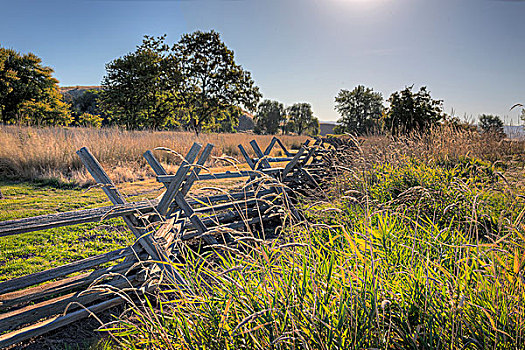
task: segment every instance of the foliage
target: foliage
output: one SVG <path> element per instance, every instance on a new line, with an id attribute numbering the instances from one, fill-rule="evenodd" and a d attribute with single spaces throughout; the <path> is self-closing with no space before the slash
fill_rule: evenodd
<path id="1" fill-rule="evenodd" d="M 235 63 L 233 51 L 229 49 L 221 39 L 220 34 L 214 31 L 206 32 L 197 31 L 183 36 L 173 47 L 173 54 L 177 58 L 182 81 L 178 95 L 180 103 L 186 114 L 188 126 L 198 134 L 207 123 L 213 123 L 213 119 L 218 115 L 234 106 L 242 106 L 250 111 L 254 110 L 261 96 L 251 77 L 250 73 Z"/>
<path id="2" fill-rule="evenodd" d="M 451 146 L 446 156 L 434 149 L 442 146 L 426 134 L 415 134 L 400 141 L 384 142 L 369 149 L 375 137 L 334 155 L 337 177 L 324 183 L 327 194 L 321 202 L 318 195 L 301 205 L 309 221 L 296 226 L 285 225 L 277 239 L 264 241 L 248 232 L 240 234 L 236 244 L 218 254 L 181 248 L 186 265 L 179 267 L 189 286 L 171 285 L 155 300 L 149 299 L 147 305 L 133 305 L 120 320 L 107 326 L 118 341 L 113 347 L 152 349 L 174 348 L 235 349 L 520 349 L 525 346 L 525 239 L 523 185 L 502 178 L 522 168 L 517 166 L 508 174 L 502 174 L 498 165 L 468 155 L 456 156 L 459 146 L 453 134 L 445 135 Z M 211 259 L 209 264 L 203 262 L 208 253 Z"/>
<path id="3" fill-rule="evenodd" d="M 499 116 L 489 115 L 484 114 L 479 116 L 479 120 L 480 124 L 479 125 L 481 129 L 482 133 L 490 135 L 495 137 L 499 139 L 503 138 L 505 135 L 503 124 L 503 122 Z"/>
<path id="4" fill-rule="evenodd" d="M 380 207 L 386 207 L 395 212 L 400 212 L 411 217 L 419 217 L 425 220 L 430 220 L 438 229 L 447 230 L 457 229 L 466 232 L 476 232 L 479 237 L 492 236 L 494 230 L 506 215 L 505 207 L 514 205 L 497 192 L 493 193 L 486 192 L 487 187 L 500 190 L 499 186 L 495 186 L 498 171 L 490 164 L 477 159 L 466 157 L 461 157 L 454 161 L 434 161 L 429 164 L 416 159 L 404 161 L 399 164 L 381 164 L 374 166 L 367 176 L 367 182 L 359 182 L 368 188 L 358 188 L 363 193 L 367 193 L 373 203 L 381 203 Z M 478 222 L 474 224 L 470 218 L 473 214 L 477 216 Z M 474 208 L 472 202 L 477 202 Z"/>
<path id="5" fill-rule="evenodd" d="M 199 31 L 184 35 L 172 48 L 165 43 L 165 35 L 157 38 L 145 36 L 143 42 L 135 51 L 113 61 L 106 65 L 107 72 L 103 82 L 102 107 L 116 125 L 124 125 L 130 129 L 151 128 L 155 129 L 185 127 L 198 133 L 202 131 L 233 131 L 238 122 L 239 108 L 254 109 L 261 95 L 250 74 L 235 62 L 233 52 L 222 41 L 216 31 L 204 32 Z"/>
<path id="6" fill-rule="evenodd" d="M 73 119 L 71 125 L 78 126 L 85 126 L 100 127 L 103 125 L 107 125 L 110 123 L 106 115 L 105 115 L 100 107 L 100 98 L 102 91 L 98 89 L 89 89 L 73 95 L 67 92 L 63 93 L 66 101 L 70 106 Z"/>
<path id="7" fill-rule="evenodd" d="M 167 53 L 168 47 L 165 43 L 165 35 L 157 38 L 145 36 L 142 44 L 137 47 L 136 51 L 114 60 L 106 65 L 106 74 L 103 79 L 102 106 L 104 112 L 108 114 L 112 122 L 133 129 L 149 128 L 160 129 L 165 125 L 174 112 L 176 95 L 182 79 L 177 68 L 177 60 L 172 54 Z"/>
<path id="8" fill-rule="evenodd" d="M 89 89 L 85 90 L 78 94 L 72 95 L 66 92 L 64 94 L 66 102 L 70 104 L 73 113 L 80 113 L 100 114 L 99 101 L 101 90 L 95 89 Z"/>
<path id="9" fill-rule="evenodd" d="M 399 134 L 408 133 L 412 131 L 427 131 L 431 126 L 435 125 L 443 119 L 442 101 L 432 99 L 429 92 L 425 87 L 421 87 L 417 93 L 412 92 L 413 85 L 399 92 L 393 93 L 389 99 L 390 106 L 384 120 L 386 129 L 393 134 Z"/>
<path id="10" fill-rule="evenodd" d="M 75 125 L 81 126 L 88 127 L 100 128 L 102 126 L 103 118 L 102 119 L 99 115 L 95 115 L 85 112 L 76 117 L 75 120 Z"/>
<path id="11" fill-rule="evenodd" d="M 319 132 L 320 127 L 318 118 L 315 117 L 311 108 L 311 105 L 307 103 L 297 103 L 291 106 L 286 109 L 287 116 L 286 127 L 286 131 L 290 132 L 294 132 L 301 136 L 304 133 L 316 136 Z"/>
<path id="12" fill-rule="evenodd" d="M 239 124 L 239 118 L 245 113 L 240 107 L 234 106 L 229 107 L 218 111 L 218 112 L 208 123 L 204 124 L 204 131 L 209 132 L 215 132 L 232 133 L 236 131 L 236 128 Z"/>
<path id="13" fill-rule="evenodd" d="M 39 101 L 27 100 L 20 104 L 19 115 L 19 121 L 26 124 L 40 125 L 44 126 L 59 125 L 68 125 L 71 123 L 72 119 L 68 106 L 62 99 L 61 95 L 56 88 L 43 91 Z"/>
<path id="14" fill-rule="evenodd" d="M 381 93 L 375 92 L 371 89 L 360 85 L 350 91 L 342 89 L 335 99 L 335 108 L 342 118 L 337 121 L 337 133 L 350 133 L 360 135 L 372 132 L 378 129 L 383 109 L 383 99 Z"/>
<path id="15" fill-rule="evenodd" d="M 503 220 L 506 224 L 494 227 L 489 239 L 483 240 L 472 230 L 436 223 L 443 210 L 430 217 L 415 210 L 403 211 L 389 205 L 390 199 L 367 190 L 368 174 L 350 171 L 337 178 L 336 183 L 347 185 L 344 196 L 333 194 L 327 202 L 307 204 L 310 209 L 306 213 L 312 224 L 285 229 L 279 239 L 266 242 L 255 239 L 238 241 L 239 250 L 223 250 L 218 264 L 202 264 L 204 253 L 182 250 L 187 265 L 199 267 L 194 269 L 181 268 L 180 272 L 191 285 L 191 296 L 180 285 L 172 285 L 156 300 L 149 300 L 147 306 L 133 305 L 129 313 L 133 315 L 108 326 L 119 343 L 114 347 L 158 349 L 168 348 L 239 349 L 515 349 L 525 346 L 525 309 L 522 301 L 525 296 L 525 239 L 522 220 L 525 203 L 516 196 L 509 198 L 499 197 L 492 203 L 493 187 L 480 188 L 480 193 L 487 199 L 487 206 L 478 207 L 476 196 L 466 198 L 465 204 L 476 209 L 477 213 L 466 213 L 468 221 L 478 220 L 475 215 L 485 215 L 493 221 Z M 425 164 L 406 162 L 412 176 L 421 177 L 420 184 L 439 187 L 450 184 L 454 175 L 457 182 L 470 179 L 478 173 L 469 167 L 477 160 L 458 160 L 458 169 L 449 174 L 451 163 L 445 164 L 428 176 Z M 419 192 L 405 206 L 431 206 L 434 199 Z M 387 173 L 395 179 L 407 178 L 407 170 L 384 164 Z M 500 218 L 501 201 L 513 205 L 508 217 Z M 381 186 L 394 193 L 400 181 L 394 179 Z M 461 190 L 468 193 L 471 185 L 478 187 L 476 180 Z M 413 188 L 417 182 L 406 183 L 406 188 Z"/>
<path id="16" fill-rule="evenodd" d="M 266 99 L 267 100 L 262 101 L 258 106 L 256 115 L 254 117 L 255 122 L 255 126 L 254 131 L 259 134 L 277 134 L 282 123 L 285 119 L 285 110 L 283 104 L 279 102 Z"/>
<path id="17" fill-rule="evenodd" d="M 61 100 L 61 96 L 58 90 L 58 81 L 52 77 L 53 70 L 49 67 L 43 66 L 41 59 L 32 53 L 21 54 L 13 50 L 0 47 L 0 115 L 2 123 L 14 123 L 21 122 L 29 124 L 48 125 L 67 125 L 70 121 L 70 114 L 66 104 Z"/>

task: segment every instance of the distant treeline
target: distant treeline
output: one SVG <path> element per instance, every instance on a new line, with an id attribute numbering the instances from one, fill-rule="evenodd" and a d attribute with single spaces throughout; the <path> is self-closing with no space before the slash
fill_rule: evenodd
<path id="1" fill-rule="evenodd" d="M 136 50 L 106 64 L 106 72 L 100 89 L 90 89 L 77 94 L 65 92 L 63 98 L 59 92 L 58 81 L 52 77 L 53 70 L 43 65 L 40 58 L 33 54 L 22 54 L 10 49 L 0 48 L 0 120 L 6 124 L 99 126 L 116 125 L 131 129 L 183 129 L 198 132 L 204 131 L 233 132 L 239 123 L 239 118 L 256 110 L 262 95 L 248 72 L 235 62 L 233 51 L 227 47 L 216 31 L 204 32 L 199 31 L 183 35 L 177 43 L 169 46 L 164 37 L 152 37 L 146 36 Z M 291 106 L 289 116 L 282 124 L 284 132 L 318 134 L 319 120 L 314 117 L 309 104 L 303 103 Z"/>
<path id="2" fill-rule="evenodd" d="M 166 36 L 155 37 L 145 36 L 141 44 L 133 51 L 106 64 L 106 72 L 100 87 L 84 90 L 64 90 L 60 93 L 57 80 L 52 77 L 53 70 L 43 65 L 40 58 L 33 54 L 22 54 L 10 49 L 0 47 L 0 120 L 5 124 L 91 126 L 120 126 L 128 129 L 181 130 L 223 132 L 235 132 L 241 119 L 245 128 L 253 128 L 256 133 L 265 134 L 287 133 L 315 135 L 319 133 L 319 120 L 314 115 L 310 104 L 305 102 L 286 107 L 278 101 L 266 100 L 260 102 L 262 95 L 248 71 L 235 62 L 233 51 L 227 47 L 216 31 L 198 32 L 182 35 L 179 41 L 170 46 L 166 41 Z M 360 84 L 351 91 L 342 89 L 335 98 L 335 109 L 341 116 L 333 132 L 360 135 L 374 133 L 402 134 L 414 131 L 426 131 L 435 125 L 448 124 L 466 128 L 471 126 L 443 113 L 443 101 L 433 99 L 425 86 L 414 92 L 412 86 L 391 94 L 385 106 L 382 94 Z M 481 115 L 479 125 L 484 132 L 504 136 L 503 124 L 499 116 Z M 247 114 L 254 113 L 253 124 Z M 525 110 L 521 118 L 525 120 Z"/>
<path id="3" fill-rule="evenodd" d="M 421 87 L 418 92 L 413 91 L 413 85 L 400 91 L 392 93 L 388 100 L 388 106 L 385 106 L 381 93 L 375 92 L 370 88 L 360 85 L 351 91 L 342 89 L 335 98 L 335 108 L 341 116 L 334 129 L 334 133 L 348 133 L 359 135 L 374 133 L 404 134 L 415 131 L 424 132 L 435 126 L 446 125 L 458 128 L 476 130 L 476 126 L 470 124 L 454 116 L 447 115 L 443 110 L 443 100 L 433 99 L 426 87 Z M 479 116 L 478 126 L 483 133 L 499 138 L 505 137 L 503 122 L 499 116 L 483 114 Z M 525 122 L 525 110 L 522 110 L 522 118 Z"/>

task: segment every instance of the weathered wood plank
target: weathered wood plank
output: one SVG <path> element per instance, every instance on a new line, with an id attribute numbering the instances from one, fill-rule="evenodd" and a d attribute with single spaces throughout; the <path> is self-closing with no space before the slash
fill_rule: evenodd
<path id="1" fill-rule="evenodd" d="M 97 182 L 103 185 L 102 189 L 111 200 L 115 204 L 125 204 L 124 198 L 115 186 L 107 174 L 103 171 L 101 166 L 97 159 L 94 157 L 86 147 L 82 147 L 77 153 L 86 167 L 88 171 Z"/>
<path id="2" fill-rule="evenodd" d="M 285 167 L 282 173 L 282 178 L 284 179 L 291 170 L 296 166 L 299 161 L 301 157 L 304 153 L 305 152 L 305 148 L 303 147 L 301 147 L 297 153 L 293 158 Z"/>
<path id="3" fill-rule="evenodd" d="M 270 155 L 271 152 L 277 140 L 278 139 L 274 136 L 271 140 L 269 144 L 263 153 L 264 153 L 265 157 L 266 156 Z"/>
<path id="4" fill-rule="evenodd" d="M 250 140 L 250 145 L 251 145 L 257 157 L 259 157 L 259 161 L 257 163 L 261 164 L 262 166 L 262 168 L 266 169 L 271 168 L 271 166 L 257 143 L 256 140 L 252 140 L 251 142 Z"/>
<path id="5" fill-rule="evenodd" d="M 198 180 L 200 172 L 201 172 L 202 168 L 209 157 L 213 149 L 214 145 L 212 144 L 207 144 L 201 155 L 196 163 L 198 167 L 194 168 L 190 174 L 187 178 L 181 190 L 182 195 L 185 196 L 190 190 L 194 182 Z"/>
<path id="6" fill-rule="evenodd" d="M 206 226 L 202 222 L 198 216 L 196 216 L 192 207 L 188 203 L 184 197 L 185 193 L 183 191 L 187 193 L 196 179 L 198 178 L 201 167 L 211 153 L 213 146 L 214 145 L 208 144 L 202 154 L 198 162 L 199 167 L 193 171 L 193 173 L 189 175 L 185 184 L 187 187 L 175 193 L 174 198 L 176 205 L 183 210 L 186 216 L 203 236 L 204 240 L 209 244 L 216 244 L 218 243 L 215 238 L 204 234 L 207 230 Z M 165 170 L 159 162 L 151 155 L 149 155 L 150 161 L 155 164 L 154 171 L 158 174 L 166 174 Z M 183 165 L 182 164 L 177 173 L 179 173 Z M 167 192 L 171 189 L 169 186 Z"/>
<path id="7" fill-rule="evenodd" d="M 207 196 L 203 197 L 198 197 L 188 200 L 188 204 L 190 204 L 193 208 L 197 205 L 207 205 L 205 206 L 213 205 L 220 202 L 253 198 L 254 196 L 259 198 L 275 192 L 270 189 L 262 189 L 258 191 L 249 191 L 218 195 Z"/>
<path id="8" fill-rule="evenodd" d="M 251 218 L 244 220 L 237 221 L 213 227 L 209 232 L 213 233 L 222 229 L 240 229 L 244 228 L 248 225 L 252 225 L 255 224 L 260 223 L 261 219 L 259 216 L 256 216 Z M 180 238 L 184 241 L 192 239 L 200 236 L 199 232 L 193 231 L 185 234 Z M 282 216 L 278 213 L 268 215 L 263 219 L 267 220 L 271 220 Z"/>
<path id="9" fill-rule="evenodd" d="M 259 176 L 263 174 L 269 175 L 276 174 L 282 171 L 283 168 L 271 168 L 269 169 L 263 169 L 256 171 L 250 170 L 246 170 L 231 172 L 229 171 L 221 173 L 210 174 L 206 174 L 198 175 L 197 181 L 208 180 L 224 179 L 235 178 L 239 178 L 248 177 L 251 175 L 255 176 Z M 157 175 L 157 181 L 163 183 L 167 183 L 171 182 L 175 180 L 175 175 Z"/>
<path id="10" fill-rule="evenodd" d="M 236 210 L 239 208 L 244 209 L 253 205 L 259 202 L 264 203 L 269 200 L 272 200 L 269 198 L 265 198 L 264 200 L 260 198 L 251 198 L 247 199 L 238 201 L 234 201 L 226 203 L 212 205 L 199 208 L 195 209 L 196 213 L 200 214 L 212 212 L 217 212 L 228 209 L 235 208 Z M 274 194 L 273 199 L 277 197 L 272 190 L 272 194 Z"/>
<path id="11" fill-rule="evenodd" d="M 135 213 L 143 214 L 154 211 L 154 208 L 158 202 L 157 200 L 151 200 L 104 207 L 44 215 L 14 220 L 9 220 L 0 222 L 0 237 L 59 227 L 74 225 L 91 222 L 95 222 L 107 219 L 124 216 Z"/>
<path id="12" fill-rule="evenodd" d="M 284 162 L 289 161 L 293 159 L 292 157 L 266 157 L 265 159 L 269 162 Z M 259 160 L 259 158 L 254 158 L 253 160 L 254 162 L 258 162 Z"/>
<path id="13" fill-rule="evenodd" d="M 7 293 L 41 283 L 73 273 L 94 267 L 104 263 L 126 257 L 134 254 L 131 247 L 128 247 L 95 256 L 73 262 L 62 266 L 24 276 L 16 278 L 0 283 L 0 294 Z"/>
<path id="14" fill-rule="evenodd" d="M 154 157 L 153 153 L 149 150 L 143 154 L 143 156 L 147 162 L 152 168 L 156 174 L 164 173 L 166 176 L 167 174 L 162 166 L 158 160 Z"/>
<path id="15" fill-rule="evenodd" d="M 0 314 L 0 333 L 13 330 L 21 326 L 26 325 L 47 317 L 63 312 L 68 304 L 74 302 L 85 305 L 96 301 L 109 293 L 97 291 L 89 292 L 78 292 L 71 293 L 49 300 L 41 302 L 5 313 Z M 120 277 L 104 284 L 118 289 L 131 287 L 130 283 L 134 280 L 136 276 L 130 276 L 126 279 Z M 71 310 L 77 309 L 79 305 L 71 305 Z"/>
<path id="16" fill-rule="evenodd" d="M 92 306 L 86 309 L 82 309 L 65 315 L 56 317 L 22 329 L 17 331 L 0 335 L 0 348 L 2 348 L 19 343 L 23 341 L 34 337 L 39 336 L 67 325 L 87 317 L 92 313 L 97 313 L 118 305 L 124 303 L 124 299 L 117 297 Z"/>
<path id="17" fill-rule="evenodd" d="M 238 146 L 238 147 L 241 152 L 241 153 L 245 159 L 247 163 L 251 169 L 255 169 L 255 165 L 253 162 L 253 161 L 244 148 L 240 143 Z"/>
<path id="18" fill-rule="evenodd" d="M 180 191 L 183 199 L 184 199 L 186 195 L 190 190 L 195 181 L 197 181 L 202 168 L 210 155 L 213 149 L 213 144 L 207 144 L 198 160 L 196 164 L 198 166 L 193 168 L 191 172 L 187 177 Z M 176 197 L 175 200 L 176 204 L 181 200 Z M 168 216 L 171 216 L 172 212 L 171 209 Z M 170 208 L 173 209 L 174 207 Z"/>
<path id="19" fill-rule="evenodd" d="M 111 273 L 123 273 L 138 263 L 135 261 L 128 261 L 102 269 L 97 270 L 66 278 L 53 282 L 44 284 L 30 288 L 2 294 L 0 296 L 0 309 L 4 309 L 22 305 L 35 301 L 58 295 L 87 286 L 97 279 L 104 275 Z M 143 253 L 139 256 L 139 260 L 146 259 L 148 256 Z"/>
<path id="20" fill-rule="evenodd" d="M 157 209 L 161 215 L 164 215 L 167 211 L 171 202 L 173 201 L 176 195 L 179 191 L 179 189 L 186 176 L 190 170 L 191 165 L 197 156 L 202 147 L 199 143 L 194 143 L 179 168 L 175 175 L 171 177 L 171 180 L 166 191 L 162 197 L 157 208 Z"/>
<path id="21" fill-rule="evenodd" d="M 202 221 L 195 213 L 193 209 L 186 201 L 182 193 L 176 193 L 175 200 L 178 206 L 183 210 L 185 214 L 190 220 L 197 230 L 203 237 L 206 243 L 211 244 L 218 244 L 217 240 L 212 236 L 206 235 L 207 229 L 206 225 Z"/>
<path id="22" fill-rule="evenodd" d="M 232 210 L 218 214 L 214 215 L 210 215 L 202 218 L 202 221 L 209 230 L 213 229 L 213 228 L 233 221 L 252 218 L 264 212 L 269 208 L 269 204 L 262 204 L 257 208 L 251 208 L 243 210 Z M 185 225 L 185 230 L 193 230 L 197 229 L 195 225 L 190 222 Z"/>
<path id="23" fill-rule="evenodd" d="M 281 141 L 280 139 L 276 138 L 276 141 L 283 150 L 287 156 L 288 157 L 293 157 L 293 154 L 289 152 L 285 146 Z"/>
<path id="24" fill-rule="evenodd" d="M 144 230 L 138 219 L 133 215 L 129 215 L 122 217 L 126 224 L 138 240 L 138 242 L 154 260 L 161 262 L 157 265 L 167 273 L 167 277 L 178 283 L 186 284 L 185 280 L 173 267 L 170 260 L 163 248 L 158 245 L 152 238 L 149 232 Z M 125 201 L 122 195 L 115 189 L 113 184 L 103 169 L 94 156 L 90 153 L 88 149 L 84 147 L 77 152 L 82 161 L 97 183 L 105 185 L 103 188 L 112 188 L 115 190 L 109 191 L 105 191 L 109 198 L 113 204 L 124 204 Z"/>
<path id="25" fill-rule="evenodd" d="M 283 200 L 283 204 L 288 207 L 295 218 L 299 220 L 300 216 L 296 208 L 292 204 L 288 196 L 286 191 L 284 190 L 282 186 L 276 185 L 272 187 L 276 193 L 282 195 Z M 257 143 L 254 139 L 250 143 L 255 152 L 257 156 L 261 158 L 260 162 L 264 170 L 266 170 L 272 166 L 263 158 L 264 156 Z M 293 157 L 298 159 L 301 157 L 296 155 L 297 156 Z M 281 174 L 285 171 L 286 167 L 284 170 L 280 171 Z M 284 175 L 281 175 L 281 179 L 284 178 Z M 294 161 L 293 159 L 287 166 Z"/>

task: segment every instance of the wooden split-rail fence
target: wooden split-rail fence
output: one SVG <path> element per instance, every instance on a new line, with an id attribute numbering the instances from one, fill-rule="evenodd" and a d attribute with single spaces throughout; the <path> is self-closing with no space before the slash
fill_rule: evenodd
<path id="1" fill-rule="evenodd" d="M 174 175 L 169 175 L 150 150 L 143 155 L 166 190 L 158 199 L 128 203 L 96 159 L 86 147 L 76 152 L 89 172 L 114 205 L 106 207 L 74 211 L 0 222 L 0 237 L 121 217 L 136 238 L 134 245 L 0 283 L 0 349 L 46 333 L 125 302 L 122 298 L 107 289 L 122 290 L 143 285 L 150 270 L 155 269 L 172 283 L 185 284 L 184 279 L 171 264 L 177 256 L 176 243 L 196 240 L 208 245 L 226 244 L 234 234 L 271 220 L 300 220 L 300 214 L 294 207 L 294 192 L 316 187 L 323 170 L 323 158 L 328 151 L 322 147 L 322 140 L 308 141 L 295 153 L 291 153 L 278 138 L 274 138 L 263 152 L 255 140 L 249 143 L 257 157 L 251 158 L 243 146 L 238 146 L 250 169 L 245 170 L 210 173 L 204 166 L 214 147 L 210 144 L 203 147 L 195 142 Z M 247 178 L 247 182 L 240 191 L 197 197 L 190 196 L 190 191 L 195 182 L 231 178 Z M 270 157 L 270 153 L 278 144 L 286 157 Z M 277 161 L 285 167 L 272 167 Z"/>

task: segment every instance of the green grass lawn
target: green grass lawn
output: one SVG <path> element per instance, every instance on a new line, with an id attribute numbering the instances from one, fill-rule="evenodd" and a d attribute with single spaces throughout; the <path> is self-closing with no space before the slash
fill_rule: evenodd
<path id="1" fill-rule="evenodd" d="M 97 222 L 14 235 L 0 238 L 0 281 L 40 271 L 73 261 L 127 246 L 133 243 L 134 237 L 127 229 L 121 218 Z M 54 213 L 98 207 L 111 204 L 102 190 L 98 188 L 89 189 L 70 186 L 55 186 L 43 183 L 9 182 L 0 182 L 0 188 L 5 198 L 0 201 L 0 221 L 16 219 Z M 140 183 L 134 183 L 119 187 L 124 188 L 123 193 L 133 194 L 138 191 L 155 188 L 159 186 L 150 180 Z M 140 200 L 146 197 L 156 197 L 157 191 L 142 196 L 130 197 L 128 201 Z"/>
<path id="2" fill-rule="evenodd" d="M 2 281 L 59 266 L 69 262 L 110 251 L 130 245 L 134 242 L 134 237 L 127 228 L 122 219 L 118 218 L 104 221 L 32 232 L 4 237 L 0 237 L 0 281 Z M 89 189 L 76 186 L 51 182 L 22 182 L 0 181 L 0 190 L 4 196 L 0 201 L 0 221 L 17 219 L 53 213 L 85 209 L 111 205 L 101 188 L 94 187 Z M 127 198 L 128 202 L 156 198 L 161 192 L 162 186 L 152 178 L 144 181 L 118 184 L 118 188 Z M 197 182 L 191 193 L 196 196 L 206 191 L 207 187 L 233 188 L 242 183 L 243 179 L 226 179 L 222 180 Z M 220 168 L 213 171 L 235 170 L 228 168 Z"/>

